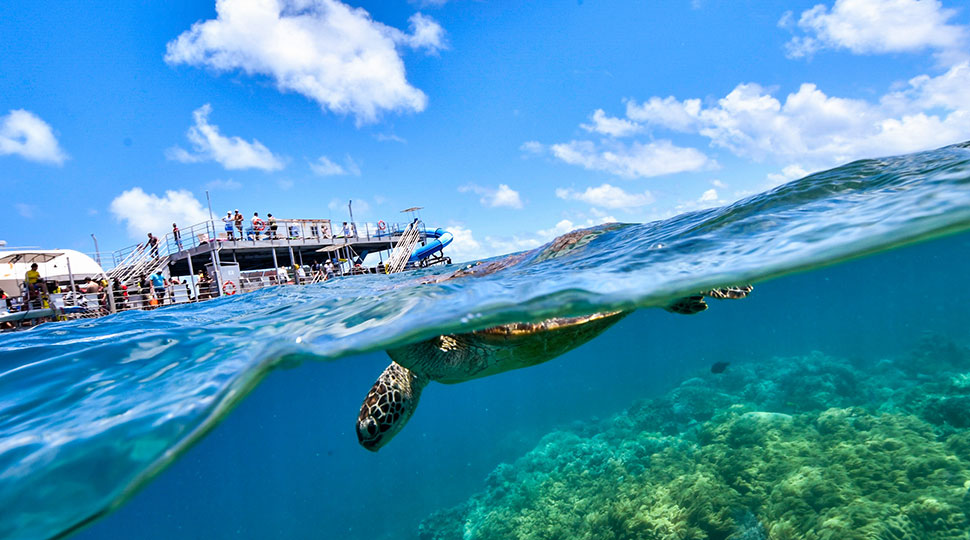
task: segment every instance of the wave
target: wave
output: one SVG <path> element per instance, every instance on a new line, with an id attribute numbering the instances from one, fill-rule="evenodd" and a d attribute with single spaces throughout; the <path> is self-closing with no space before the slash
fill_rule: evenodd
<path id="1" fill-rule="evenodd" d="M 470 269 L 471 276 L 449 279 L 455 266 L 394 275 L 349 277 L 304 287 L 279 287 L 195 304 L 126 312 L 98 319 L 51 324 L 0 338 L 0 499 L 7 517 L 0 524 L 0 536 L 18 539 L 64 535 L 117 507 L 222 419 L 271 369 L 400 346 L 443 334 L 467 332 L 507 323 L 667 305 L 673 299 L 717 286 L 758 282 L 970 228 L 970 142 L 899 157 L 859 161 L 806 177 L 729 205 L 644 224 L 612 224 L 588 230 L 585 243 L 564 251 L 546 246 Z"/>

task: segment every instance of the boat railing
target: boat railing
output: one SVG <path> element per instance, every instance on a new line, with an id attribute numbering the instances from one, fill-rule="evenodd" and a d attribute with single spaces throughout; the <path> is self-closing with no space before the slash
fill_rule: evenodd
<path id="1" fill-rule="evenodd" d="M 387 240 L 390 246 L 394 239 L 403 234 L 411 223 L 391 223 L 381 220 L 374 222 L 341 222 L 338 226 L 327 219 L 277 219 L 272 222 L 265 220 L 254 225 L 251 220 L 244 222 L 241 230 L 231 221 L 231 226 L 222 220 L 210 220 L 180 229 L 177 235 L 172 231 L 160 237 L 157 246 L 158 258 L 176 255 L 184 251 L 217 242 L 246 242 L 267 241 L 288 244 L 332 241 L 336 242 L 375 241 Z M 148 257 L 153 255 L 154 251 L 147 241 L 113 251 L 109 265 L 111 278 L 123 273 L 130 279 L 141 272 L 131 270 L 134 266 L 143 265 Z"/>

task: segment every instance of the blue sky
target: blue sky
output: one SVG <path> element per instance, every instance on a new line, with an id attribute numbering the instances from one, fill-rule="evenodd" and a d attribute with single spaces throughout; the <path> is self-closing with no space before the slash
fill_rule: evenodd
<path id="1" fill-rule="evenodd" d="M 92 232 L 105 252 L 140 241 L 147 230 L 164 235 L 174 220 L 184 227 L 207 216 L 205 192 L 209 190 L 216 218 L 233 209 L 282 217 L 347 219 L 346 200 L 353 199 L 357 221 L 399 220 L 401 208 L 418 205 L 427 224 L 449 228 L 457 236 L 450 255 L 463 259 L 534 247 L 569 229 L 607 221 L 644 222 L 703 207 L 725 204 L 793 178 L 854 159 L 911 152 L 970 139 L 970 8 L 959 3 L 930 0 L 841 0 L 821 2 L 657 2 L 596 0 L 515 3 L 464 0 L 353 2 L 330 0 L 260 0 L 58 3 L 11 0 L 0 4 L 0 169 L 2 238 L 8 245 L 93 250 Z"/>

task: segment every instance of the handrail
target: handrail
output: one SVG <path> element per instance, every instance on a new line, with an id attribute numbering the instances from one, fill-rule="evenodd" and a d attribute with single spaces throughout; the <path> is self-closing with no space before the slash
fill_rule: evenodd
<path id="1" fill-rule="evenodd" d="M 404 232 L 387 261 L 384 271 L 388 274 L 400 272 L 404 270 L 415 248 L 421 237 L 419 230 L 419 222 L 416 220 L 407 226 L 409 227 Z"/>
<path id="2" fill-rule="evenodd" d="M 250 221 L 244 223 L 242 233 L 232 224 L 232 239 L 237 242 L 270 239 L 277 240 L 315 239 L 324 240 L 363 240 L 370 241 L 388 239 L 403 234 L 411 223 L 386 223 L 382 220 L 377 222 L 347 222 L 348 234 L 343 231 L 343 221 L 338 225 L 327 219 L 276 219 L 277 230 L 274 236 L 267 221 L 264 230 L 255 231 Z M 160 236 L 158 246 L 159 256 L 173 255 L 215 241 L 230 241 L 223 221 L 214 219 L 204 221 L 186 228 L 180 228 L 180 238 L 176 239 L 173 232 Z M 151 248 L 144 243 L 137 243 L 112 252 L 111 259 L 113 267 L 109 274 L 112 278 L 118 275 L 117 269 L 129 267 L 138 262 Z"/>

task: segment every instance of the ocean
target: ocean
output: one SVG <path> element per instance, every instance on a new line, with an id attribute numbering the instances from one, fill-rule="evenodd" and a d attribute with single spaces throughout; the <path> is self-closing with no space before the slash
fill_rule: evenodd
<path id="1" fill-rule="evenodd" d="M 0 336 L 0 538 L 341 538 L 442 540 L 456 538 L 706 538 L 715 539 L 970 538 L 970 292 L 970 143 L 910 155 L 854 162 L 728 205 L 647 224 L 611 224 L 586 231 L 569 250 L 545 247 L 450 279 L 462 264 L 386 276 L 347 277 L 305 287 L 278 287 L 201 303 L 38 327 Z M 456 384 L 429 383 L 408 425 L 376 453 L 360 447 L 355 428 L 361 402 L 390 360 L 384 351 L 447 335 L 460 335 L 500 325 L 617 310 L 632 312 L 602 334 L 545 363 Z M 678 299 L 720 286 L 754 284 L 746 299 L 708 299 L 709 309 L 689 316 L 662 309 Z"/>

